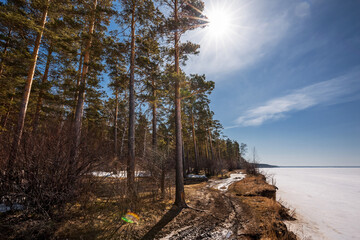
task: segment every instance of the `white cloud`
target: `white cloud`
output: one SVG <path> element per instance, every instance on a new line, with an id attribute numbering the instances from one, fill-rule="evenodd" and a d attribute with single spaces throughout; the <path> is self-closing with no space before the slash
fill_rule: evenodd
<path id="1" fill-rule="evenodd" d="M 263 105 L 249 110 L 235 120 L 236 125 L 229 128 L 240 126 L 256 126 L 261 125 L 267 121 L 274 121 L 286 117 L 286 115 L 292 112 L 300 111 L 321 104 L 335 104 L 341 102 L 354 100 L 348 97 L 355 94 L 357 98 L 357 94 L 360 89 L 360 71 L 358 70 L 344 76 L 311 85 L 294 91 L 288 95 L 270 100 Z"/>

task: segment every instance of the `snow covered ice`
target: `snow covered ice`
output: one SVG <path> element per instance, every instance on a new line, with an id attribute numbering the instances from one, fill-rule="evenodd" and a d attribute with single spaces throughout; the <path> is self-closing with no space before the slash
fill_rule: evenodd
<path id="1" fill-rule="evenodd" d="M 360 168 L 275 168 L 271 169 L 262 169 L 264 173 L 273 174 L 278 188 L 277 198 L 284 202 L 286 206 L 295 209 L 297 221 L 291 222 L 287 222 L 288 227 L 300 237 L 300 239 L 313 240 L 323 239 L 330 240 L 344 240 L 359 239 L 360 233 L 359 221 L 360 217 Z"/>

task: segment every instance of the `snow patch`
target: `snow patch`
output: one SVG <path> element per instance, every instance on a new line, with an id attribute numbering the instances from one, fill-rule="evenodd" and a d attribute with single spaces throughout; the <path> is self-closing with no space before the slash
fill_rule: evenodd
<path id="1" fill-rule="evenodd" d="M 229 186 L 233 183 L 241 180 L 245 178 L 246 175 L 242 173 L 233 173 L 235 174 L 230 174 L 230 177 L 225 179 L 217 180 L 211 183 L 210 186 L 211 187 L 215 188 L 221 191 L 227 191 Z"/>
<path id="2" fill-rule="evenodd" d="M 0 203 L 0 212 L 3 213 L 13 210 L 15 211 L 19 211 L 24 210 L 24 206 L 20 204 L 16 203 L 11 206 L 8 206 L 2 203 L 1 205 Z"/>
<path id="3" fill-rule="evenodd" d="M 127 178 L 127 172 L 125 171 L 120 171 L 116 173 L 107 172 L 101 171 L 95 171 L 91 173 L 93 176 L 102 177 L 120 178 Z M 150 172 L 146 171 L 135 171 L 135 177 L 149 177 L 151 176 Z"/>
<path id="4" fill-rule="evenodd" d="M 197 175 L 193 174 L 189 174 L 185 176 L 188 178 L 197 178 L 206 179 L 208 178 L 204 175 Z"/>

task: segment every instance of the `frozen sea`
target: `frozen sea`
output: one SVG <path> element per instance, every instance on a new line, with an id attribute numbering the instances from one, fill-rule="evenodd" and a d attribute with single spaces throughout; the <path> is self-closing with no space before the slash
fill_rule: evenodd
<path id="1" fill-rule="evenodd" d="M 302 240 L 316 240 L 320 239 L 333 240 L 341 240 L 360 239 L 360 168 L 268 168 L 261 171 L 273 176 L 279 189 L 277 193 L 277 198 L 285 203 L 285 206 L 295 209 L 297 221 L 287 223 L 288 227 L 298 235 Z"/>

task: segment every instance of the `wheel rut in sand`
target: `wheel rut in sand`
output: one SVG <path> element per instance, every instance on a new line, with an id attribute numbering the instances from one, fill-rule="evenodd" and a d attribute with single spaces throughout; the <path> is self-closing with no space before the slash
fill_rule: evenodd
<path id="1" fill-rule="evenodd" d="M 242 216 L 243 212 L 240 204 L 236 199 L 226 192 L 229 185 L 242 179 L 242 175 L 238 174 L 232 174 L 231 178 L 221 180 L 211 181 L 201 184 L 186 186 L 187 199 L 191 201 L 188 203 L 190 207 L 185 209 L 169 223 L 156 235 L 155 239 L 171 240 L 180 239 L 249 239 L 241 236 L 244 232 L 244 224 L 246 224 Z"/>

